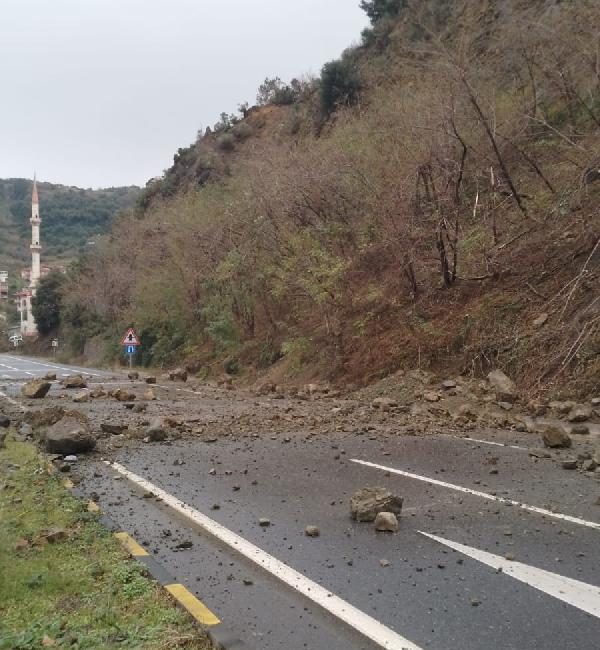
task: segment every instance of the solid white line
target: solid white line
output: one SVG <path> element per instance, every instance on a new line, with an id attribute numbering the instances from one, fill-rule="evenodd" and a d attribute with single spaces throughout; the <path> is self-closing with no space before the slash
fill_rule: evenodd
<path id="1" fill-rule="evenodd" d="M 20 404 L 20 403 L 6 395 L 4 392 L 0 391 L 0 397 L 4 398 L 5 399 L 10 403 L 17 407 L 24 412 L 28 410 Z"/>
<path id="2" fill-rule="evenodd" d="M 600 619 L 600 588 L 589 584 L 519 562 L 509 561 L 502 557 L 448 540 L 434 535 L 419 531 L 423 535 L 493 568 L 510 576 L 549 595 L 588 613 Z"/>
<path id="3" fill-rule="evenodd" d="M 391 650 L 423 650 L 370 616 L 306 577 L 253 544 L 145 479 L 136 475 L 120 464 L 105 461 L 105 463 L 146 491 L 155 494 L 165 504 L 191 520 L 200 527 L 291 587 L 382 647 Z"/>
<path id="4" fill-rule="evenodd" d="M 356 459 L 350 459 L 351 462 L 421 481 L 434 485 L 458 491 L 475 496 L 494 501 L 515 506 L 527 511 L 595 529 L 600 530 L 600 523 L 590 521 L 522 503 L 511 499 L 500 497 L 487 493 L 479 491 L 420 475 L 373 463 Z"/>

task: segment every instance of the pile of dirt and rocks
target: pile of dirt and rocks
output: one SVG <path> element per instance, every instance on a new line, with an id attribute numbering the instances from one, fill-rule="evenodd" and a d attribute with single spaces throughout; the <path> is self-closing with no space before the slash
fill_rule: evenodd
<path id="1" fill-rule="evenodd" d="M 22 392 L 29 407 L 24 415 L 17 410 L 12 416 L 21 435 L 38 439 L 48 452 L 56 454 L 77 454 L 95 450 L 106 455 L 128 445 L 143 443 L 159 443 L 183 437 L 195 437 L 207 443 L 216 442 L 220 437 L 253 438 L 268 435 L 288 443 L 295 436 L 334 436 L 339 433 L 371 436 L 424 435 L 440 432 L 467 437 L 476 431 L 509 430 L 532 435 L 530 447 L 540 456 L 554 455 L 566 469 L 579 469 L 599 477 L 600 452 L 597 441 L 600 436 L 600 396 L 591 396 L 586 402 L 560 401 L 525 401 L 512 380 L 499 370 L 492 372 L 485 381 L 463 377 L 441 378 L 420 369 L 395 374 L 359 391 L 348 385 L 344 391 L 323 383 L 299 386 L 282 386 L 266 383 L 247 389 L 235 389 L 231 381 L 221 381 L 212 384 L 200 383 L 176 371 L 164 378 L 132 376 L 129 381 L 115 378 L 110 387 L 92 383 L 80 376 L 57 383 L 58 391 L 37 391 L 38 379 L 25 385 Z"/>

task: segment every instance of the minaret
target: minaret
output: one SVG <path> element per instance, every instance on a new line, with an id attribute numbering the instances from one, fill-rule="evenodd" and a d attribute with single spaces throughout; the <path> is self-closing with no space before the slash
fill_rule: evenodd
<path id="1" fill-rule="evenodd" d="M 21 324 L 21 331 L 24 336 L 37 336 L 37 327 L 32 309 L 32 299 L 36 294 L 36 289 L 41 277 L 41 272 L 40 255 L 41 251 L 40 238 L 40 227 L 41 221 L 39 211 L 39 202 L 36 179 L 34 175 L 32 195 L 32 215 L 30 221 L 32 229 L 32 241 L 30 247 L 32 258 L 29 288 L 23 290 L 17 295 L 20 302 Z"/>
<path id="2" fill-rule="evenodd" d="M 34 176 L 32 195 L 32 215 L 30 220 L 32 228 L 32 242 L 30 246 L 32 257 L 30 284 L 31 290 L 35 289 L 41 277 L 41 271 L 40 256 L 41 252 L 40 237 L 40 226 L 41 222 L 39 210 L 39 202 L 36 177 Z"/>

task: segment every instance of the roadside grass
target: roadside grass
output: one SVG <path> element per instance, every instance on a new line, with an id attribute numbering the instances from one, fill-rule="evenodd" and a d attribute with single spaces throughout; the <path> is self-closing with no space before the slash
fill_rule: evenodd
<path id="1" fill-rule="evenodd" d="M 164 650 L 178 648 L 208 650 L 211 646 L 203 633 L 182 610 L 178 609 L 163 590 L 146 575 L 142 566 L 129 558 L 116 539 L 96 521 L 97 515 L 87 512 L 86 505 L 73 497 L 63 486 L 59 475 L 50 475 L 44 460 L 33 446 L 8 439 L 6 449 L 0 451 L 0 650 L 25 650 L 52 647 L 80 650 L 87 649 L 134 648 L 142 650 Z M 57 540 L 48 543 L 48 531 L 56 533 Z"/>

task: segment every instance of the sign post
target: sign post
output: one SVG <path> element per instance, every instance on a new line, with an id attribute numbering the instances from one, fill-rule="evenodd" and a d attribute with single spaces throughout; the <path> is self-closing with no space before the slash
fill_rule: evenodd
<path id="1" fill-rule="evenodd" d="M 128 356 L 130 370 L 133 366 L 133 358 L 137 350 L 140 345 L 140 341 L 134 329 L 130 328 L 126 333 L 122 341 L 122 345 L 124 346 L 125 352 Z"/>
<path id="2" fill-rule="evenodd" d="M 53 339 L 51 343 L 52 348 L 53 352 L 53 356 L 55 359 L 57 350 L 59 344 L 58 339 Z"/>

